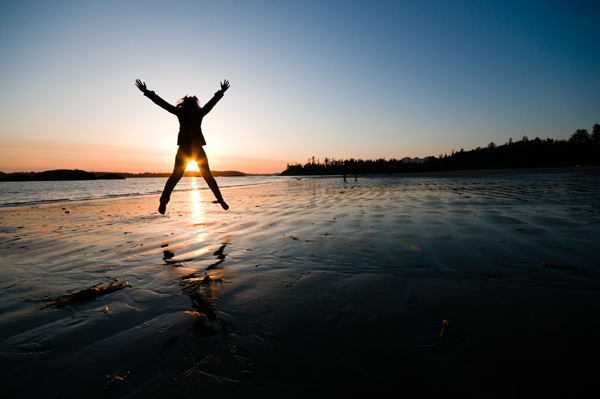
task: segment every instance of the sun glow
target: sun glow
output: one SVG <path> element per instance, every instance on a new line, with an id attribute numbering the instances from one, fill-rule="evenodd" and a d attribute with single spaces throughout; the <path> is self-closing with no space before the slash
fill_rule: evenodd
<path id="1" fill-rule="evenodd" d="M 186 168 L 186 171 L 193 171 L 198 172 L 200 171 L 196 162 L 197 161 L 191 160 L 190 160 Z"/>

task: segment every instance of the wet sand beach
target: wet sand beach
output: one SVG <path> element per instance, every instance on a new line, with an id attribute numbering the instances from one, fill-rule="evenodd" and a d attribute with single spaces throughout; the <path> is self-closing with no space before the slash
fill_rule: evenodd
<path id="1" fill-rule="evenodd" d="M 175 193 L 165 216 L 157 213 L 158 195 L 28 207 L 3 208 L 0 212 L 0 361 L 2 386 L 10 398 L 205 397 L 426 397 L 497 398 L 568 394 L 575 397 L 595 386 L 600 350 L 596 342 L 600 321 L 595 312 L 600 308 L 600 264 L 596 247 L 600 239 L 600 174 L 596 172 L 443 177 L 331 179 L 305 178 L 289 182 L 222 190 L 231 210 L 225 213 L 205 189 Z"/>

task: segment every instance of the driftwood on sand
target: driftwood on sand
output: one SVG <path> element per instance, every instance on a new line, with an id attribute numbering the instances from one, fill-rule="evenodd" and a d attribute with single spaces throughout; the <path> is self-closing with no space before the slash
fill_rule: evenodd
<path id="1" fill-rule="evenodd" d="M 51 298 L 33 301 L 31 302 L 49 302 L 44 306 L 47 307 L 53 306 L 62 307 L 77 302 L 88 301 L 93 300 L 99 296 L 108 294 L 127 287 L 133 287 L 124 279 L 118 279 L 114 278 L 107 286 L 102 287 L 101 285 L 106 284 L 102 282 L 76 292 L 70 293 L 52 299 Z"/>

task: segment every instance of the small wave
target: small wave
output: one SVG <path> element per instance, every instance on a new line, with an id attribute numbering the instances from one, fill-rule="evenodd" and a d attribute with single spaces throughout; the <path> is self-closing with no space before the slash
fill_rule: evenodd
<path id="1" fill-rule="evenodd" d="M 27 206 L 42 205 L 55 203 L 62 202 L 70 202 L 71 200 L 67 198 L 60 198 L 56 199 L 36 200 L 24 201 L 12 202 L 0 203 L 0 207 L 6 207 Z"/>

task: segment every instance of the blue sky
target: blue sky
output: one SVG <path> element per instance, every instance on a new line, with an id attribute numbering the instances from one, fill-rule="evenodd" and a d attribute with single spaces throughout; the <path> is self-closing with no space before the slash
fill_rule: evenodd
<path id="1" fill-rule="evenodd" d="M 600 123 L 600 35 L 597 25 L 600 3 L 594 1 L 207 1 L 54 1 L 1 2 L 0 12 L 0 171 L 70 168 L 134 172 L 171 170 L 176 147 L 177 119 L 151 103 L 133 86 L 136 78 L 144 79 L 149 88 L 173 104 L 186 94 L 197 95 L 203 103 L 209 100 L 223 79 L 231 81 L 231 89 L 203 122 L 211 168 L 218 170 L 234 169 L 253 173 L 282 171 L 287 163 L 306 162 L 307 158 L 386 158 L 421 157 L 519 139 L 523 136 L 565 139 L 575 130 Z"/>

